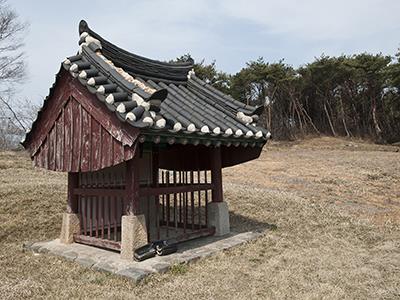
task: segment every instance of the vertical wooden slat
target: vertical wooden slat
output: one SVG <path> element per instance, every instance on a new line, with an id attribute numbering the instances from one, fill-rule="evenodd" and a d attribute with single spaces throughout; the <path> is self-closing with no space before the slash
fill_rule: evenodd
<path id="1" fill-rule="evenodd" d="M 83 227 L 83 214 L 82 203 L 81 196 L 77 196 L 78 202 L 78 209 L 80 220 L 80 226 L 81 228 L 80 233 L 83 234 L 84 234 Z M 78 187 L 81 188 L 82 177 L 82 173 L 77 173 L 78 175 Z"/>
<path id="2" fill-rule="evenodd" d="M 209 190 L 205 190 L 205 226 L 208 227 L 208 196 Z M 204 176 L 205 180 L 204 178 L 205 183 L 208 183 L 207 173 L 207 169 L 204 174 Z"/>
<path id="3" fill-rule="evenodd" d="M 162 221 L 164 222 L 166 220 L 165 215 L 165 196 L 166 195 L 162 194 Z M 163 170 L 161 173 L 161 182 L 163 186 L 165 183 L 165 173 Z"/>
<path id="4" fill-rule="evenodd" d="M 181 191 L 179 194 L 179 222 L 182 223 L 182 208 L 183 198 L 183 194 Z M 179 171 L 179 184 L 182 185 L 183 185 L 183 180 L 182 171 Z"/>
<path id="5" fill-rule="evenodd" d="M 190 195 L 191 207 L 191 220 L 192 230 L 194 230 L 194 224 L 195 206 L 194 191 L 192 191 Z M 193 171 L 190 171 L 190 184 L 193 185 L 194 185 L 194 177 L 193 179 L 194 174 Z"/>
<path id="6" fill-rule="evenodd" d="M 118 226 L 117 211 L 117 197 L 112 197 L 114 212 L 113 216 L 114 220 L 114 240 L 117 241 L 118 235 Z"/>
<path id="7" fill-rule="evenodd" d="M 91 143 L 91 117 L 88 112 L 84 109 L 82 109 L 82 138 L 81 159 L 81 170 L 84 171 L 90 171 L 90 167 L 91 163 L 90 161 L 91 157 L 91 151 L 90 147 Z"/>
<path id="8" fill-rule="evenodd" d="M 119 216 L 120 232 L 120 238 L 122 238 L 122 217 L 125 213 L 124 198 L 125 197 L 119 197 L 120 199 L 120 205 Z"/>
<path id="9" fill-rule="evenodd" d="M 47 140 L 46 138 L 44 142 L 41 146 L 41 164 L 43 168 L 47 168 Z"/>
<path id="10" fill-rule="evenodd" d="M 113 212 L 114 224 L 114 241 L 117 241 L 118 239 L 118 197 L 114 196 L 116 197 L 112 197 Z M 115 174 L 112 169 L 111 172 L 111 183 L 110 185 L 113 189 L 115 186 L 116 182 L 116 178 Z"/>
<path id="11" fill-rule="evenodd" d="M 87 233 L 87 219 L 86 217 L 87 211 L 85 199 L 83 196 L 80 196 L 79 198 L 81 210 L 82 220 L 82 225 L 81 227 L 83 232 L 81 233 L 84 235 L 88 234 Z"/>
<path id="12" fill-rule="evenodd" d="M 188 192 L 186 192 L 186 200 L 185 204 L 186 208 L 186 224 L 187 230 L 189 227 L 189 197 L 190 193 Z M 187 171 L 186 170 L 185 175 L 186 173 L 185 178 L 186 185 L 189 185 L 189 171 Z"/>
<path id="13" fill-rule="evenodd" d="M 146 199 L 146 207 L 147 205 L 146 212 L 146 228 L 148 229 L 147 232 L 147 240 L 150 241 L 150 209 L 150 196 L 147 196 Z M 150 182 L 149 181 L 145 184 L 149 187 L 150 186 Z"/>
<path id="14" fill-rule="evenodd" d="M 124 158 L 124 150 L 122 144 L 123 143 L 121 143 L 115 139 L 112 139 L 113 143 L 113 158 L 112 156 L 113 161 L 112 164 L 114 165 L 118 164 L 122 162 Z"/>
<path id="15" fill-rule="evenodd" d="M 90 236 L 92 236 L 93 230 L 93 198 L 91 195 L 89 198 L 88 196 L 89 210 L 89 218 Z M 90 187 L 92 186 L 91 173 L 88 173 L 89 188 Z"/>
<path id="16" fill-rule="evenodd" d="M 62 111 L 59 118 L 57 119 L 56 124 L 56 154 L 55 152 L 56 158 L 56 170 L 61 171 L 63 170 L 63 163 L 62 165 L 63 159 L 63 145 L 64 141 L 63 130 L 64 125 L 63 121 L 64 115 L 64 110 L 62 110 Z"/>
<path id="17" fill-rule="evenodd" d="M 43 152 L 43 164 L 46 169 L 48 169 L 49 168 L 48 157 L 49 139 L 48 136 L 47 136 L 44 143 Z"/>
<path id="18" fill-rule="evenodd" d="M 47 138 L 41 146 L 40 153 L 41 151 L 41 165 L 43 168 L 47 168 L 47 153 L 46 149 L 47 145 Z"/>
<path id="19" fill-rule="evenodd" d="M 64 110 L 64 135 L 63 156 L 63 169 L 66 170 L 70 171 L 71 170 L 70 159 L 71 154 L 72 156 L 71 137 L 71 109 L 70 105 L 71 101 L 69 101 L 66 106 Z"/>
<path id="20" fill-rule="evenodd" d="M 174 193 L 174 197 L 173 202 L 174 200 L 174 206 L 173 210 L 174 214 L 174 220 L 173 218 L 175 230 L 176 233 L 178 230 L 178 226 L 177 221 L 178 223 L 177 212 L 177 193 Z M 177 177 L 175 169 L 173 172 L 173 185 L 176 186 L 177 184 Z"/>
<path id="21" fill-rule="evenodd" d="M 125 199 L 125 195 L 124 195 L 120 197 L 120 200 L 121 206 L 119 219 L 121 228 L 120 226 L 121 238 L 122 236 L 122 217 L 125 213 L 126 203 Z M 125 179 L 124 177 L 125 169 L 121 168 L 120 170 L 119 168 L 119 175 L 120 184 L 119 188 L 121 189 L 125 189 Z"/>
<path id="22" fill-rule="evenodd" d="M 114 199 L 111 195 L 109 198 L 110 209 L 109 207 L 109 214 L 110 232 L 110 238 L 111 240 L 115 238 L 114 235 L 115 235 L 114 224 L 114 211 L 113 211 L 115 206 L 114 203 Z M 113 188 L 113 179 L 111 171 L 108 168 L 107 170 L 108 188 Z"/>
<path id="23" fill-rule="evenodd" d="M 100 220 L 101 235 L 101 238 L 104 239 L 104 231 L 105 233 L 104 226 L 104 197 L 99 197 L 99 201 L 100 211 L 99 213 L 101 222 Z"/>
<path id="24" fill-rule="evenodd" d="M 110 241 L 111 239 L 111 222 L 112 208 L 111 204 L 112 200 L 110 196 L 108 198 L 107 196 L 108 204 L 108 221 L 107 226 L 108 224 L 107 228 L 108 226 L 107 237 Z"/>
<path id="25" fill-rule="evenodd" d="M 166 196 L 167 212 L 166 219 L 167 217 L 166 228 L 166 236 L 169 237 L 169 231 L 170 213 L 170 194 L 167 194 Z M 170 180 L 170 173 L 168 170 L 166 173 L 166 186 L 169 186 Z"/>
<path id="26" fill-rule="evenodd" d="M 103 195 L 100 200 L 101 200 L 101 230 L 102 234 L 101 235 L 102 239 L 104 239 L 105 229 L 105 198 Z M 101 172 L 100 175 L 100 184 L 101 188 L 104 188 L 104 172 Z"/>
<path id="27" fill-rule="evenodd" d="M 50 169 L 51 169 L 51 165 L 50 161 L 51 157 L 51 151 L 50 149 L 52 148 L 50 144 L 51 144 L 50 135 L 50 131 L 47 135 L 46 140 L 48 141 L 47 144 L 48 148 L 47 149 L 47 168 Z"/>
<path id="28" fill-rule="evenodd" d="M 41 147 L 41 152 L 43 152 L 42 155 L 42 164 L 43 168 L 48 168 L 48 151 L 47 153 L 48 145 L 48 140 L 47 137 Z"/>
<path id="29" fill-rule="evenodd" d="M 37 154 L 33 157 L 34 162 L 34 166 L 39 167 L 43 167 L 42 164 L 42 158 L 43 152 L 42 150 L 43 144 L 42 144 L 39 149 Z"/>
<path id="30" fill-rule="evenodd" d="M 198 221 L 200 228 L 201 226 L 201 192 L 199 189 L 198 194 Z M 200 170 L 197 170 L 197 182 L 200 186 L 201 182 L 201 181 L 200 176 L 201 178 Z"/>
<path id="31" fill-rule="evenodd" d="M 58 124 L 58 120 L 55 120 L 54 127 L 53 127 L 55 139 L 54 146 L 54 170 L 58 170 L 59 160 L 58 154 L 59 142 L 57 141 L 59 137 L 58 136 L 58 128 L 59 128 Z"/>
<path id="32" fill-rule="evenodd" d="M 33 160 L 34 166 L 38 166 L 39 164 L 40 150 L 39 150 L 37 154 L 33 157 Z"/>
<path id="33" fill-rule="evenodd" d="M 161 239 L 160 238 L 160 226 L 159 209 L 159 205 L 160 205 L 159 201 L 159 197 L 156 196 L 154 199 L 155 201 L 155 224 L 156 228 L 157 240 Z"/>
<path id="34" fill-rule="evenodd" d="M 72 127 L 71 131 L 72 145 L 72 164 L 71 171 L 73 172 L 77 172 L 79 171 L 80 163 L 81 141 L 81 114 L 80 107 L 79 103 L 72 99 L 71 100 L 71 105 L 72 115 L 71 113 L 72 119 Z"/>
<path id="35" fill-rule="evenodd" d="M 94 198 L 95 204 L 95 213 L 96 231 L 96 235 L 97 239 L 99 237 L 100 227 L 100 198 L 99 196 L 95 196 Z M 99 178 L 98 177 L 98 173 L 94 173 L 94 181 L 93 188 L 98 188 L 98 182 Z"/>
<path id="36" fill-rule="evenodd" d="M 107 163 L 108 166 L 112 166 L 113 165 L 114 149 L 114 145 L 113 141 L 114 139 L 110 133 L 109 136 L 107 143 L 109 143 L 109 152 L 108 156 Z"/>
<path id="37" fill-rule="evenodd" d="M 107 196 L 107 235 L 107 239 L 111 240 L 111 218 L 112 214 L 111 210 L 112 210 L 111 200 L 112 200 L 110 196 Z M 110 188 L 110 176 L 108 170 L 103 170 L 105 178 L 104 188 Z"/>
<path id="38" fill-rule="evenodd" d="M 88 219 L 87 198 L 85 197 L 81 197 L 82 205 L 81 203 L 82 208 L 83 222 L 84 231 L 84 235 L 87 235 L 87 225 Z M 86 173 L 83 173 L 81 178 L 82 180 L 81 187 L 85 188 L 87 186 L 86 183 Z"/>
<path id="39" fill-rule="evenodd" d="M 60 153 L 61 159 L 61 165 L 60 170 L 63 171 L 65 170 L 64 162 L 64 158 L 65 138 L 65 108 L 64 106 L 62 111 L 61 130 L 61 146 L 60 150 L 61 154 Z"/>
<path id="40" fill-rule="evenodd" d="M 39 167 L 43 167 L 42 164 L 43 164 L 43 160 L 42 159 L 43 153 L 42 148 L 43 150 L 43 143 L 39 148 L 38 152 L 33 158 L 34 162 L 34 166 Z"/>
<path id="41" fill-rule="evenodd" d="M 184 229 L 183 232 L 186 233 L 187 221 L 187 192 L 184 192 L 183 195 L 183 210 L 184 208 L 183 217 L 183 225 Z M 183 173 L 183 182 L 185 186 L 187 182 L 187 173 L 185 170 Z"/>
<path id="42" fill-rule="evenodd" d="M 41 165 L 43 168 L 47 168 L 47 150 L 46 152 L 47 144 L 47 140 L 46 138 L 43 144 L 42 144 L 40 149 L 41 155 Z"/>
<path id="43" fill-rule="evenodd" d="M 55 161 L 56 143 L 56 130 L 54 125 L 49 133 L 48 138 L 49 142 L 48 144 L 49 146 L 48 151 L 48 155 L 49 169 L 51 170 L 55 170 Z"/>
<path id="44" fill-rule="evenodd" d="M 54 161 L 53 170 L 57 170 L 57 120 L 54 124 L 54 126 L 52 130 L 53 130 L 54 134 L 54 143 L 53 147 L 54 147 L 53 151 L 54 151 L 53 157 Z"/>
<path id="45" fill-rule="evenodd" d="M 98 146 L 101 147 L 101 159 L 100 157 L 101 164 L 101 168 L 105 168 L 105 167 L 109 166 L 108 163 L 110 149 L 111 145 L 107 142 L 109 142 L 109 136 L 108 132 L 101 127 L 102 128 L 101 133 L 101 145 Z"/>
<path id="46" fill-rule="evenodd" d="M 101 145 L 101 127 L 99 123 L 93 118 L 91 118 L 91 159 L 90 157 L 91 165 L 91 171 L 98 170 L 101 168 L 100 154 L 102 146 Z"/>

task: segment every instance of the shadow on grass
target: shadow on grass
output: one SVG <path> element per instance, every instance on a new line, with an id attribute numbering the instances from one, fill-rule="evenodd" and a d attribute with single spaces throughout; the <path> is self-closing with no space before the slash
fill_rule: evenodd
<path id="1" fill-rule="evenodd" d="M 214 242 L 223 240 L 233 238 L 238 235 L 248 232 L 257 232 L 261 233 L 265 231 L 277 229 L 277 225 L 265 222 L 261 222 L 257 220 L 235 213 L 231 211 L 230 213 L 230 225 L 231 233 L 227 235 L 221 236 L 211 236 L 199 238 L 179 243 L 178 252 L 183 252 L 190 249 L 194 249 L 200 247 L 205 246 Z M 249 237 L 249 240 L 256 238 L 256 236 L 252 236 L 254 237 Z"/>
<path id="2" fill-rule="evenodd" d="M 252 218 L 247 217 L 237 213 L 230 211 L 230 221 L 231 231 L 239 233 L 251 231 L 257 231 L 261 232 L 267 230 L 275 230 L 277 229 L 277 225 L 271 223 L 259 221 Z"/>

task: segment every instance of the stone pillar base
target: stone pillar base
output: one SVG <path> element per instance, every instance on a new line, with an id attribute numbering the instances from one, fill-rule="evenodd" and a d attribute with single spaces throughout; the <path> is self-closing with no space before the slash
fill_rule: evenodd
<path id="1" fill-rule="evenodd" d="M 208 212 L 207 213 L 209 226 L 214 226 L 215 228 L 215 235 L 217 236 L 221 236 L 230 233 L 229 213 L 228 206 L 226 202 L 212 202 L 210 203 L 209 203 L 207 208 Z"/>
<path id="2" fill-rule="evenodd" d="M 65 244 L 69 244 L 74 242 L 74 237 L 73 239 L 74 234 L 79 234 L 80 232 L 80 221 L 79 216 L 78 214 L 68 213 L 63 213 L 62 224 L 60 239 L 60 242 Z"/>
<path id="3" fill-rule="evenodd" d="M 122 215 L 121 250 L 121 259 L 133 260 L 134 256 L 134 250 L 148 243 L 147 238 L 147 232 L 145 216 L 143 215 Z"/>

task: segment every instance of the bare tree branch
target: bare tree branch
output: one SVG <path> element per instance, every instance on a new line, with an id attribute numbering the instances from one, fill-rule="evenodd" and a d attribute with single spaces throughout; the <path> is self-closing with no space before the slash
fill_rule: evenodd
<path id="1" fill-rule="evenodd" d="M 28 24 L 20 21 L 18 14 L 11 8 L 5 0 L 0 0 L 0 85 L 15 85 L 25 78 L 25 71 L 24 54 L 21 50 L 24 44 L 23 45 L 24 32 L 26 31 Z"/>
<path id="2" fill-rule="evenodd" d="M 10 110 L 13 115 L 15 119 L 19 124 L 24 131 L 26 131 L 26 129 L 22 122 L 20 120 L 16 113 L 13 109 L 8 103 L 9 102 L 5 101 L 2 97 L 0 97 L 0 101 L 4 103 L 9 110 Z"/>

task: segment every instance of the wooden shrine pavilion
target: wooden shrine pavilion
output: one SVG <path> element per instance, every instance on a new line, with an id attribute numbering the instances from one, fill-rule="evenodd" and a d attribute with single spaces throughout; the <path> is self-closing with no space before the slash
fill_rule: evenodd
<path id="1" fill-rule="evenodd" d="M 55 171 L 68 172 L 68 211 L 64 213 L 60 240 L 64 243 L 77 242 L 120 251 L 123 258 L 132 259 L 134 250 L 150 241 L 163 239 L 180 241 L 213 234 L 220 235 L 229 233 L 229 219 L 228 208 L 223 199 L 221 169 L 257 158 L 270 135 L 268 131 L 256 124 L 264 108 L 246 105 L 222 93 L 197 77 L 193 70 L 193 61 L 167 63 L 142 57 L 117 47 L 90 29 L 85 21 L 79 23 L 79 52 L 63 61 L 62 65 L 37 117 L 22 143 L 29 153 L 35 166 Z"/>

